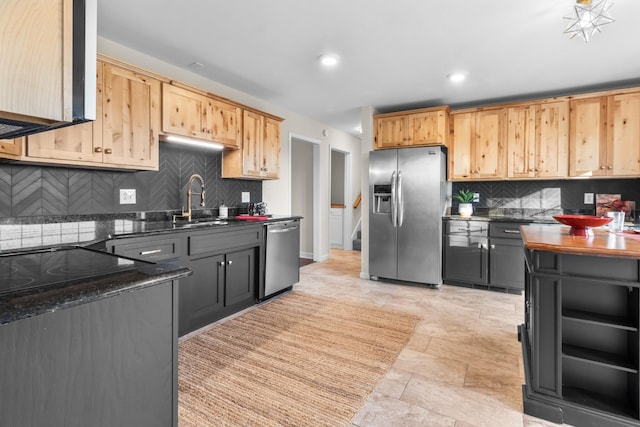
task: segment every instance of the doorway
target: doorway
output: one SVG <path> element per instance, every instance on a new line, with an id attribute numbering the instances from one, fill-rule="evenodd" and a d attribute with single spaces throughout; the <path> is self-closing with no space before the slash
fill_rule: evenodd
<path id="1" fill-rule="evenodd" d="M 290 140 L 291 202 L 291 214 L 304 217 L 300 227 L 300 258 L 316 261 L 320 260 L 320 231 L 319 196 L 320 182 L 319 173 L 320 151 L 320 141 L 318 140 L 298 135 L 290 134 Z"/>
<path id="2" fill-rule="evenodd" d="M 351 233 L 352 229 L 352 213 L 350 208 L 351 200 L 351 171 L 350 166 L 351 154 L 337 149 L 331 148 L 330 167 L 330 201 L 331 207 L 329 220 L 330 236 L 330 247 L 336 249 L 352 250 L 353 246 Z"/>

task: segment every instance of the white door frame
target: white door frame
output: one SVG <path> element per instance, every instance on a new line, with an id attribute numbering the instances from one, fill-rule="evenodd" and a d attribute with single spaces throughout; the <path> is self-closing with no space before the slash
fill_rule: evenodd
<path id="1" fill-rule="evenodd" d="M 321 261 L 320 230 L 320 180 L 320 147 L 321 141 L 317 139 L 289 132 L 289 153 L 292 153 L 292 140 L 294 139 L 313 144 L 313 261 Z M 292 187 L 293 184 L 291 179 L 292 173 L 291 155 L 289 155 L 289 167 L 290 175 L 289 179 L 290 183 L 289 190 L 289 194 L 293 194 Z M 289 212 L 291 212 L 291 200 L 289 200 Z"/>

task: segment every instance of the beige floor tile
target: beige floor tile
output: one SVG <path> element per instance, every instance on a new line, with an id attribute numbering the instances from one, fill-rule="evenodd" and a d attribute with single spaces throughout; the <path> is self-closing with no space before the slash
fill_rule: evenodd
<path id="1" fill-rule="evenodd" d="M 393 399 L 378 393 L 373 393 L 369 398 L 367 402 L 352 422 L 353 425 L 364 427 L 413 427 L 423 427 L 427 426 L 432 427 L 454 427 L 456 422 L 453 418 L 443 416 L 420 407 L 412 405 L 403 401 L 397 399 Z"/>
<path id="2" fill-rule="evenodd" d="M 450 359 L 441 357 L 437 357 L 405 348 L 400 354 L 393 367 L 397 369 L 427 377 L 434 381 L 441 382 L 463 386 L 466 373 L 467 364 Z"/>

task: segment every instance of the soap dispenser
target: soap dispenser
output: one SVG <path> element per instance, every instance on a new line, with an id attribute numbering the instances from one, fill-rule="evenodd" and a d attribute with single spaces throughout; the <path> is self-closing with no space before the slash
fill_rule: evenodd
<path id="1" fill-rule="evenodd" d="M 219 207 L 219 215 L 217 215 L 221 218 L 227 218 L 228 216 L 228 207 L 226 206 L 225 205 L 223 201 Z"/>

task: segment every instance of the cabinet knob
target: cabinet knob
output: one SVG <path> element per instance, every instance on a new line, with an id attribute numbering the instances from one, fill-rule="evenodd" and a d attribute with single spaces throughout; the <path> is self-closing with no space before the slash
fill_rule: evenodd
<path id="1" fill-rule="evenodd" d="M 219 266 L 224 266 L 225 264 L 225 262 L 224 261 L 220 261 L 219 264 Z"/>
<path id="2" fill-rule="evenodd" d="M 490 246 L 491 249 L 495 249 L 495 245 L 493 244 L 491 245 Z"/>
<path id="3" fill-rule="evenodd" d="M 609 165 L 611 166 L 608 166 L 608 169 L 611 170 L 613 169 L 613 166 Z"/>
<path id="4" fill-rule="evenodd" d="M 95 153 L 101 153 L 103 151 L 102 147 L 95 147 L 94 150 Z"/>
<path id="5" fill-rule="evenodd" d="M 606 169 L 606 167 L 604 166 L 600 166 L 601 171 L 602 170 Z"/>
<path id="6" fill-rule="evenodd" d="M 104 150 L 105 154 L 112 154 L 112 149 L 108 148 Z"/>
<path id="7" fill-rule="evenodd" d="M 228 265 L 232 265 L 233 261 L 229 260 L 228 263 Z"/>

